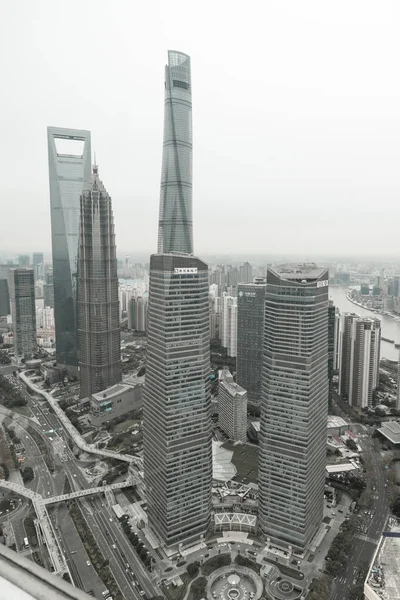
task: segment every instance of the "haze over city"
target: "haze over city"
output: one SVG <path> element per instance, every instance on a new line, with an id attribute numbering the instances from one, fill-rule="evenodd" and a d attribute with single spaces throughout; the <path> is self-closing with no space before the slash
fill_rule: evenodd
<path id="1" fill-rule="evenodd" d="M 0 235 L 2 250 L 29 251 L 36 248 L 39 235 L 42 249 L 50 251 L 50 222 L 46 126 L 51 125 L 91 130 L 101 177 L 113 197 L 118 252 L 149 252 L 155 250 L 161 164 L 163 108 L 163 67 L 167 48 L 177 48 L 190 54 L 193 66 L 194 190 L 195 251 L 201 254 L 223 252 L 317 255 L 341 254 L 398 255 L 397 234 L 399 183 L 400 83 L 396 75 L 400 44 L 398 35 L 399 9 L 398 2 L 336 2 L 333 6 L 319 1 L 214 2 L 152 1 L 142 3 L 120 0 L 116 2 L 71 0 L 67 5 L 44 0 L 34 2 L 26 1 L 2 4 L 0 27 L 2 90 L 0 121 L 3 207 L 7 207 L 7 218 L 1 218 Z"/>

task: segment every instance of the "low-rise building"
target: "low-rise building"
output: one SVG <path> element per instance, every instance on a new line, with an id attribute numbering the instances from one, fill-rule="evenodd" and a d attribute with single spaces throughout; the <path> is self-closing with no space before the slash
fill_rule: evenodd
<path id="1" fill-rule="evenodd" d="M 332 416 L 328 415 L 327 428 L 327 436 L 341 436 L 344 432 L 348 426 L 348 424 L 343 418 L 336 416 Z"/>
<path id="2" fill-rule="evenodd" d="M 93 426 L 98 427 L 109 421 L 129 412 L 133 410 L 139 410 L 142 406 L 142 385 L 139 383 L 132 385 L 124 383 L 118 383 L 98 393 L 92 394 L 90 402 L 90 406 L 89 421 Z"/>
<path id="3" fill-rule="evenodd" d="M 400 568 L 400 528 L 398 524 L 392 527 L 390 531 L 384 532 L 374 556 L 364 584 L 364 595 L 366 600 L 398 600 L 400 597 L 400 580 L 399 576 Z"/>
<path id="4" fill-rule="evenodd" d="M 376 430 L 387 442 L 390 447 L 395 448 L 400 448 L 400 422 L 392 420 L 394 421 L 387 421 L 383 423 L 381 427 Z"/>

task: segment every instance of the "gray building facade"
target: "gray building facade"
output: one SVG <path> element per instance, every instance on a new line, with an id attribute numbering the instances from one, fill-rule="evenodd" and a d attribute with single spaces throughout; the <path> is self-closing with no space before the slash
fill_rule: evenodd
<path id="1" fill-rule="evenodd" d="M 36 318 L 35 295 L 34 270 L 30 268 L 19 268 L 10 270 L 11 312 L 12 316 L 14 347 L 16 357 L 27 359 L 31 358 L 35 353 L 37 348 L 36 335 Z"/>
<path id="2" fill-rule="evenodd" d="M 54 307 L 57 362 L 71 371 L 77 372 L 76 305 L 76 263 L 77 257 L 81 191 L 90 183 L 91 171 L 91 143 L 89 131 L 49 127 L 47 128 L 52 241 L 53 274 L 54 288 Z M 61 142 L 71 142 L 77 146 L 76 150 L 62 150 Z M 57 152 L 57 145 L 60 140 L 60 150 Z"/>
<path id="3" fill-rule="evenodd" d="M 147 497 L 149 525 L 166 545 L 171 545 L 196 540 L 206 533 L 210 521 L 212 469 L 209 326 L 208 293 L 208 266 L 193 256 L 175 254 L 151 256 L 148 319 L 148 338 L 145 385 L 144 390 L 144 469 Z"/>
<path id="4" fill-rule="evenodd" d="M 168 64 L 165 68 L 164 132 L 160 200 L 158 240 L 158 253 L 182 252 L 187 253 L 193 253 L 192 194 L 192 105 L 190 57 L 185 54 L 174 51 L 168 51 Z"/>
<path id="5" fill-rule="evenodd" d="M 278 271 L 268 269 L 266 290 L 264 352 L 259 459 L 259 527 L 261 536 L 291 547 L 304 548 L 315 534 L 322 520 L 326 461 L 326 433 L 328 409 L 328 270 L 311 265 L 303 265 L 297 268 Z"/>
<path id="6" fill-rule="evenodd" d="M 98 175 L 98 167 L 94 165 L 91 186 L 83 191 L 80 198 L 80 221 L 77 263 L 77 330 L 80 379 L 80 397 L 85 398 L 121 382 L 122 372 L 121 361 L 117 265 L 114 223 L 111 199 Z"/>
<path id="7" fill-rule="evenodd" d="M 10 304 L 9 287 L 7 279 L 0 279 L 0 316 L 6 316 L 10 314 Z"/>
<path id="8" fill-rule="evenodd" d="M 248 403 L 259 407 L 261 399 L 261 388 L 263 357 L 265 292 L 266 288 L 265 280 L 260 279 L 259 283 L 249 284 L 239 284 L 238 288 L 237 329 L 237 367 L 236 380 L 238 384 L 247 390 Z"/>
<path id="9" fill-rule="evenodd" d="M 241 386 L 234 382 L 233 377 L 228 367 L 224 367 L 220 375 L 219 381 L 218 402 L 218 424 L 231 440 L 243 442 L 247 442 L 247 392 Z"/>

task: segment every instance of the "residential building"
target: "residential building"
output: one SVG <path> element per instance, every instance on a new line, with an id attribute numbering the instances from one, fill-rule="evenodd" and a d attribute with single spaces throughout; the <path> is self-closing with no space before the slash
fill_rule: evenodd
<path id="1" fill-rule="evenodd" d="M 77 373 L 78 360 L 77 353 L 76 322 L 76 272 L 80 210 L 80 196 L 83 188 L 89 186 L 91 174 L 91 160 L 90 131 L 49 127 L 47 127 L 51 220 L 54 294 L 54 304 L 56 331 L 56 357 L 59 364 L 66 367 L 70 372 Z"/>
<path id="2" fill-rule="evenodd" d="M 339 394 L 348 401 L 351 406 L 362 408 L 372 405 L 373 392 L 379 386 L 379 374 L 381 327 L 381 321 L 377 318 L 362 318 L 358 315 L 353 313 L 343 313 L 341 327 L 341 358 L 339 376 Z"/>
<path id="3" fill-rule="evenodd" d="M 25 359 L 29 359 L 35 354 L 37 346 L 36 341 L 36 321 L 35 298 L 34 271 L 30 268 L 18 268 L 10 270 L 10 289 L 14 347 L 16 357 Z"/>
<path id="4" fill-rule="evenodd" d="M 111 199 L 99 177 L 97 165 L 94 165 L 91 186 L 83 191 L 80 198 L 80 223 L 77 262 L 77 329 L 80 376 L 80 397 L 85 398 L 121 382 L 122 375 L 120 341 L 117 265 L 113 214 Z"/>
<path id="5" fill-rule="evenodd" d="M 243 442 L 247 441 L 247 391 L 234 382 L 233 376 L 230 372 L 228 367 L 224 367 L 219 376 L 218 409 L 218 424 L 231 440 Z"/>
<path id="6" fill-rule="evenodd" d="M 164 133 L 159 216 L 158 247 L 158 253 L 182 252 L 189 254 L 193 253 L 192 212 L 192 98 L 190 57 L 180 52 L 168 51 L 168 64 L 165 69 Z"/>
<path id="7" fill-rule="evenodd" d="M 29 255 L 22 255 L 18 256 L 18 266 L 23 267 L 29 267 L 30 265 L 30 259 Z"/>
<path id="8" fill-rule="evenodd" d="M 151 256 L 150 265 L 146 375 L 144 390 L 144 480 L 146 488 L 148 525 L 162 543 L 169 546 L 197 541 L 207 533 L 211 516 L 212 453 L 211 434 L 209 303 L 208 266 L 192 254 L 191 135 L 191 89 L 190 60 L 188 56 L 177 52 L 168 52 L 169 62 L 166 68 L 164 145 L 158 247 L 159 253 Z"/>
<path id="9" fill-rule="evenodd" d="M 219 323 L 219 332 L 221 343 L 221 345 L 227 349 L 227 355 L 231 357 L 236 357 L 237 351 L 237 298 L 224 293 L 221 299 L 221 309 Z"/>
<path id="10" fill-rule="evenodd" d="M 317 531 L 322 521 L 326 462 L 326 436 L 328 403 L 328 270 L 312 264 L 278 270 L 268 269 L 266 285 L 264 347 L 259 458 L 259 530 L 262 537 L 293 548 L 305 548 Z"/>
<path id="11" fill-rule="evenodd" d="M 239 270 L 239 283 L 251 283 L 253 280 L 253 271 L 252 266 L 249 262 L 245 261 Z"/>
<path id="12" fill-rule="evenodd" d="M 0 279 L 0 317 L 10 315 L 10 303 L 9 288 L 7 279 Z"/>
<path id="13" fill-rule="evenodd" d="M 49 307 L 54 309 L 54 297 L 53 276 L 53 272 L 51 268 L 45 275 L 45 279 L 43 287 L 43 292 L 44 306 Z"/>
<path id="14" fill-rule="evenodd" d="M 266 286 L 265 279 L 259 278 L 256 283 L 246 284 L 240 284 L 238 288 L 237 311 L 237 367 L 236 380 L 238 384 L 247 390 L 248 403 L 259 407 L 261 399 L 261 388 L 263 357 L 264 327 L 265 297 Z"/>
<path id="15" fill-rule="evenodd" d="M 130 299 L 128 305 L 128 329 L 134 330 L 136 331 L 145 333 L 147 330 L 147 322 L 148 300 L 147 293 L 145 297 L 138 296 Z"/>

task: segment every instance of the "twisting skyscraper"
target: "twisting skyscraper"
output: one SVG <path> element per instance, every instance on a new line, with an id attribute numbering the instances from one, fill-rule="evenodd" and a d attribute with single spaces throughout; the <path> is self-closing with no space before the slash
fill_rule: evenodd
<path id="1" fill-rule="evenodd" d="M 97 166 L 94 166 L 91 187 L 83 191 L 80 198 L 80 219 L 77 267 L 77 322 L 78 352 L 80 371 L 80 397 L 85 398 L 121 381 L 121 367 L 118 286 L 116 251 L 113 215 L 110 197 L 99 178 Z"/>
<path id="2" fill-rule="evenodd" d="M 177 251 L 187 253 L 193 253 L 192 214 L 192 113 L 190 57 L 182 53 L 174 51 L 168 51 L 168 64 L 165 68 L 165 91 L 164 134 L 160 200 L 158 243 L 158 253 L 166 253 Z"/>
<path id="3" fill-rule="evenodd" d="M 186 55 L 169 51 L 169 65 L 166 69 L 166 122 L 161 191 L 160 224 L 158 245 L 159 253 L 151 256 L 148 315 L 148 338 L 144 403 L 144 473 L 147 496 L 149 525 L 165 545 L 171 545 L 195 540 L 205 534 L 210 521 L 212 464 L 211 431 L 208 272 L 207 265 L 192 255 L 191 190 L 191 116 L 190 93 L 190 60 Z"/>
<path id="4" fill-rule="evenodd" d="M 51 216 L 55 328 L 57 362 L 71 370 L 77 371 L 76 312 L 76 264 L 78 243 L 80 194 L 85 186 L 89 184 L 91 172 L 90 131 L 47 127 Z"/>
<path id="5" fill-rule="evenodd" d="M 326 461 L 326 433 L 328 406 L 328 272 L 313 265 L 303 265 L 294 269 L 286 269 L 279 272 L 268 268 L 265 301 L 264 356 L 262 391 L 259 463 L 259 528 L 264 537 L 281 541 L 287 545 L 304 548 L 316 532 L 322 520 Z"/>

